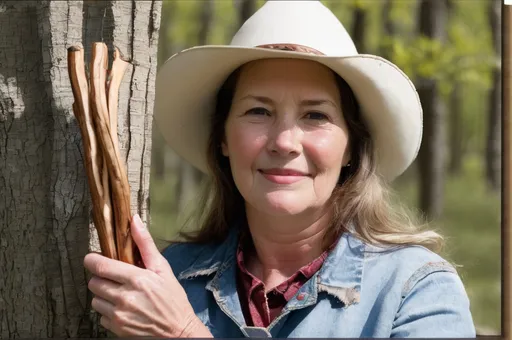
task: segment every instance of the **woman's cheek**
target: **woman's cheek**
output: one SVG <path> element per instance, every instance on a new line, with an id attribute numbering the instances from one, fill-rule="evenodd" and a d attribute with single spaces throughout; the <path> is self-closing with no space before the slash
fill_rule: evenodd
<path id="1" fill-rule="evenodd" d="M 341 169 L 342 165 L 343 156 L 346 150 L 346 139 L 339 136 L 333 136 L 331 135 L 325 136 L 318 134 L 308 139 L 304 146 L 305 151 L 309 154 L 310 161 L 314 164 L 315 168 L 322 172 L 332 172 L 333 170 L 337 172 Z M 338 147 L 333 147 L 333 145 L 338 145 Z"/>
<path id="2" fill-rule="evenodd" d="M 249 126 L 239 125 L 237 126 L 233 126 L 228 136 L 229 154 L 232 163 L 232 167 L 235 166 L 240 171 L 249 171 L 256 166 L 256 160 L 258 156 L 265 147 L 265 135 L 261 133 L 257 127 Z"/>

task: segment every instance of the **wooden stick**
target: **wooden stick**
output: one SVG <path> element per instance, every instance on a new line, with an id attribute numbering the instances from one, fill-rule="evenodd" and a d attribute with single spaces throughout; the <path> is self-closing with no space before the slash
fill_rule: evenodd
<path id="1" fill-rule="evenodd" d="M 77 46 L 73 46 L 68 49 L 68 71 L 74 97 L 73 112 L 79 124 L 81 132 L 85 157 L 84 161 L 93 205 L 93 221 L 97 230 L 101 249 L 103 255 L 113 259 L 118 259 L 117 254 L 116 245 L 114 241 L 114 234 L 111 222 L 105 219 L 104 210 L 106 206 L 104 198 L 100 171 L 102 155 L 98 145 L 90 113 L 89 102 L 88 84 L 85 72 L 83 48 Z"/>
<path id="2" fill-rule="evenodd" d="M 111 136 L 115 145 L 119 145 L 118 138 L 117 130 L 118 108 L 118 94 L 121 82 L 124 75 L 127 67 L 129 63 L 124 60 L 120 52 L 116 46 L 114 53 L 114 57 L 110 74 L 111 76 L 110 81 L 107 86 L 108 100 L 108 109 L 110 117 Z"/>
<path id="3" fill-rule="evenodd" d="M 131 214 L 130 199 L 130 190 L 126 172 L 120 157 L 118 146 L 113 140 L 108 117 L 108 109 L 106 95 L 106 73 L 104 55 L 104 49 L 107 46 L 103 43 L 94 43 L 92 51 L 91 70 L 90 78 L 91 80 L 91 107 L 92 115 L 102 150 L 103 150 L 112 187 L 112 196 L 114 203 L 114 212 L 115 228 L 118 251 L 118 258 L 123 261 L 134 265 L 137 260 L 135 254 L 135 249 L 130 231 Z"/>
<path id="4" fill-rule="evenodd" d="M 105 202 L 103 212 L 104 217 L 107 223 L 113 226 L 113 232 L 115 235 L 116 231 L 114 221 L 114 213 L 112 208 L 112 204 L 110 188 L 108 169 L 107 164 L 104 153 L 102 153 L 102 171 L 101 173 L 102 177 L 103 197 Z M 106 81 L 106 71 L 108 68 L 108 49 L 106 45 L 104 45 L 103 57 L 104 63 L 104 68 L 105 72 L 100 72 L 101 81 Z M 104 110 L 103 114 L 104 114 L 106 120 L 109 120 L 109 114 L 108 110 Z"/>

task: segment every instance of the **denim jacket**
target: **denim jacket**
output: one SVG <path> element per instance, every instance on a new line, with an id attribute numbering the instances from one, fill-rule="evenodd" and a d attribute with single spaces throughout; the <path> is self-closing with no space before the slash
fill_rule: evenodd
<path id="1" fill-rule="evenodd" d="M 172 244 L 162 252 L 185 291 L 196 314 L 215 337 L 326 337 L 475 337 L 475 330 L 465 289 L 454 268 L 439 256 L 420 246 L 399 247 L 385 250 L 368 245 L 349 233 L 344 233 L 335 247 L 327 257 L 322 267 L 299 291 L 287 304 L 278 317 L 266 328 L 246 326 L 236 287 L 236 252 L 238 239 L 236 231 L 232 233 L 221 245 Z"/>

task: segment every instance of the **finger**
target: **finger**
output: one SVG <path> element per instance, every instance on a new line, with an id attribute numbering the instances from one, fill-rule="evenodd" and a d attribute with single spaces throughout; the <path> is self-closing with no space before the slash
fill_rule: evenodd
<path id="1" fill-rule="evenodd" d="M 114 304 L 119 298 L 119 290 L 121 285 L 113 281 L 106 279 L 101 278 L 97 276 L 93 276 L 90 280 L 88 284 L 89 289 L 93 294 Z"/>
<path id="2" fill-rule="evenodd" d="M 132 219 L 132 236 L 141 254 L 142 259 L 146 268 L 154 272 L 158 272 L 164 268 L 164 259 L 157 247 L 149 231 L 145 226 L 137 213 Z"/>
<path id="3" fill-rule="evenodd" d="M 114 308 L 115 308 L 114 304 L 113 304 L 108 301 L 96 296 L 92 299 L 91 303 L 91 307 L 97 312 L 101 314 L 102 316 L 106 316 L 107 318 L 111 319 L 114 313 Z"/>
<path id="4" fill-rule="evenodd" d="M 121 261 L 111 259 L 101 255 L 93 253 L 85 255 L 84 261 L 84 265 L 92 274 L 100 277 L 105 278 L 118 283 L 125 283 L 129 282 L 130 277 L 140 274 L 141 269 L 129 264 L 125 263 Z"/>
<path id="5" fill-rule="evenodd" d="M 110 330 L 112 331 L 111 326 L 112 328 L 112 323 L 111 319 L 103 315 L 100 319 L 100 323 L 105 329 Z"/>

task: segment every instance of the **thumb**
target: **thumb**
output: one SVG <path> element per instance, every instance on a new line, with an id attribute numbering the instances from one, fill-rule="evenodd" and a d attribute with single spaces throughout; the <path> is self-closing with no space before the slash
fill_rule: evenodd
<path id="1" fill-rule="evenodd" d="M 137 214 L 132 217 L 131 224 L 131 233 L 134 240 L 140 252 L 142 260 L 146 268 L 147 269 L 155 272 L 159 272 L 162 268 L 164 264 L 164 258 L 160 253 L 149 231 L 144 224 L 140 218 L 141 217 Z"/>

